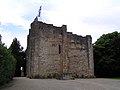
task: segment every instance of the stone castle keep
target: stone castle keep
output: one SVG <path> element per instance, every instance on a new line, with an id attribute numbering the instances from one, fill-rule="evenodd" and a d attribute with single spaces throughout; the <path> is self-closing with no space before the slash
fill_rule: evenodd
<path id="1" fill-rule="evenodd" d="M 75 34 L 72 34 L 72 32 L 67 32 L 67 26 L 65 25 L 63 25 L 60 27 L 53 26 L 52 24 L 47 24 L 37 20 L 36 18 L 31 24 L 31 29 L 30 27 L 29 32 L 27 46 L 27 69 L 27 77 L 32 78 L 42 78 L 55 77 L 66 74 L 71 74 L 73 78 L 74 77 L 93 77 L 94 75 L 94 71 L 93 54 L 92 39 L 90 35 L 88 35 L 85 37 L 79 36 Z"/>

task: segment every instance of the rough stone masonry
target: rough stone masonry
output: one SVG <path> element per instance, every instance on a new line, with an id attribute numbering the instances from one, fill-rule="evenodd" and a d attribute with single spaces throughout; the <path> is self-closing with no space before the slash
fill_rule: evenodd
<path id="1" fill-rule="evenodd" d="M 94 71 L 93 54 L 92 39 L 90 35 L 86 35 L 86 37 L 84 37 L 74 34 L 71 33 L 73 32 L 67 32 L 67 26 L 65 25 L 63 25 L 60 27 L 53 26 L 52 24 L 48 24 L 41 22 L 43 21 L 38 21 L 37 17 L 31 24 L 31 28 L 29 29 L 29 33 L 28 38 L 26 55 L 27 61 L 27 77 L 32 78 L 42 78 L 57 77 L 65 74 L 65 75 L 69 74 L 73 76 L 72 77 L 94 77 Z"/>

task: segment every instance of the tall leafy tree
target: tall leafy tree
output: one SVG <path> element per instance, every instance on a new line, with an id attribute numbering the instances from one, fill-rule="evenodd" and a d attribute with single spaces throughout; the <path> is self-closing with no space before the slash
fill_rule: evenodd
<path id="1" fill-rule="evenodd" d="M 16 61 L 14 57 L 13 58 L 13 54 L 12 56 L 11 54 L 7 48 L 8 47 L 5 47 L 1 42 L 0 47 L 0 88 L 1 86 L 2 85 L 10 81 L 10 79 L 11 81 L 13 77 L 15 72 Z"/>
<path id="2" fill-rule="evenodd" d="M 120 33 L 116 32 L 112 32 L 114 33 L 110 33 L 102 35 L 95 43 L 94 46 L 94 54 L 95 68 L 95 72 L 96 76 L 101 77 L 120 77 Z"/>
<path id="3" fill-rule="evenodd" d="M 25 52 L 23 51 L 23 47 L 21 46 L 19 40 L 18 42 L 17 38 L 14 38 L 12 43 L 10 47 L 9 48 L 9 49 L 14 57 L 15 57 L 17 61 L 16 65 L 15 76 L 17 76 L 17 77 L 21 75 L 21 70 L 20 69 L 22 66 L 25 71 Z"/>

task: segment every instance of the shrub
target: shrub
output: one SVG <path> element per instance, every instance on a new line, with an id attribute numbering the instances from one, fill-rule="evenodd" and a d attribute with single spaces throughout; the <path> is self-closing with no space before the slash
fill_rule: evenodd
<path id="1" fill-rule="evenodd" d="M 7 49 L 7 48 L 2 45 L 0 45 L 0 86 L 10 81 L 10 79 L 11 81 L 14 75 L 15 70 L 16 60 L 15 59 Z"/>

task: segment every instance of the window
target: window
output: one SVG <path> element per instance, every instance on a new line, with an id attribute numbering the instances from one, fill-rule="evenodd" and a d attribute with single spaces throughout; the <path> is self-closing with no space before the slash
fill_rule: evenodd
<path id="1" fill-rule="evenodd" d="M 59 45 L 59 54 L 61 54 L 61 45 Z"/>

